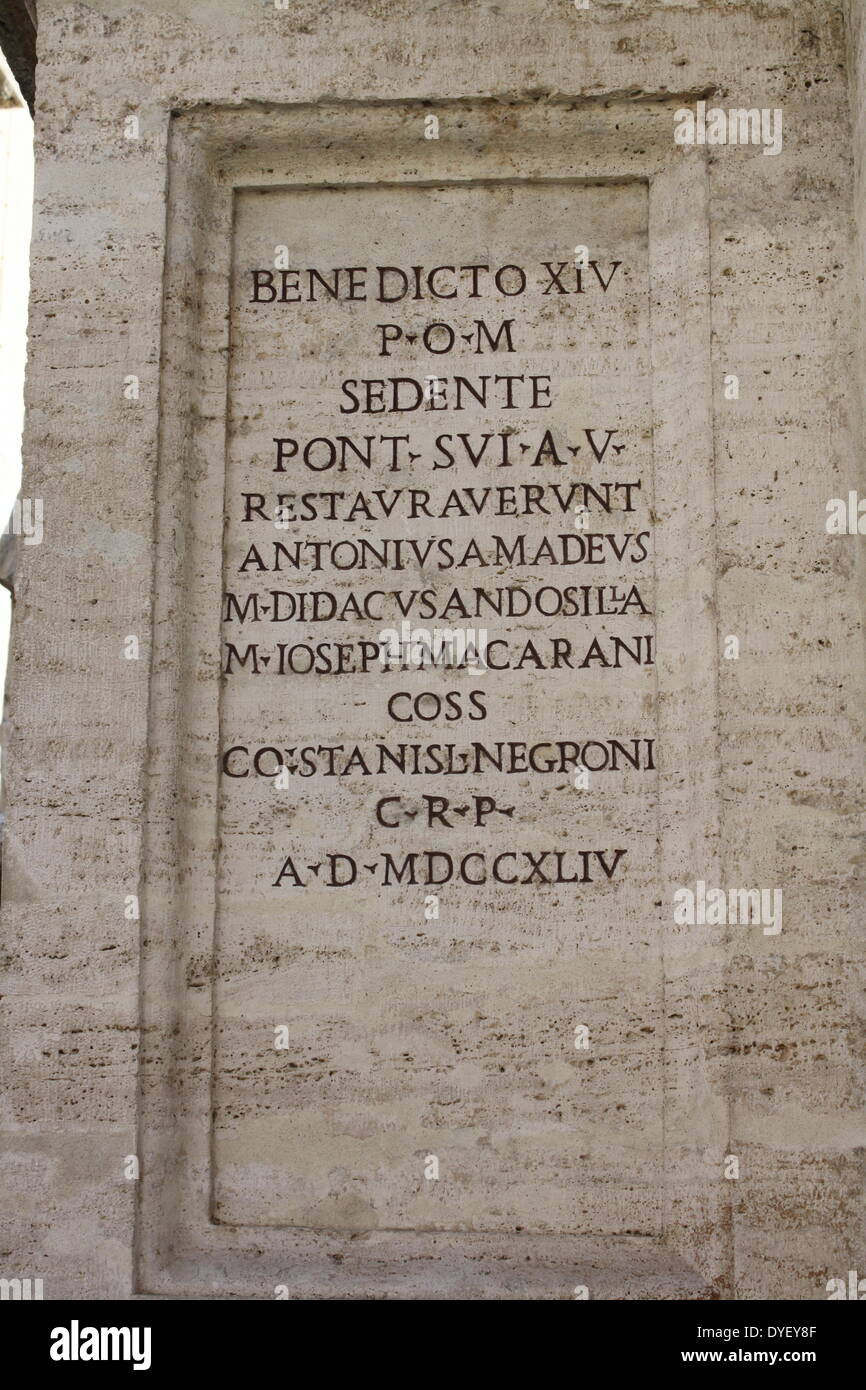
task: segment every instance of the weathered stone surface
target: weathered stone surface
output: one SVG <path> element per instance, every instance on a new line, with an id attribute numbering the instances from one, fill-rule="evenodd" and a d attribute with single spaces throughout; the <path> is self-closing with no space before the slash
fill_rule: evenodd
<path id="1" fill-rule="evenodd" d="M 10 670 L 4 862 L 4 1260 L 45 1281 L 46 1296 L 272 1296 L 276 1285 L 320 1297 L 569 1298 L 580 1283 L 596 1298 L 825 1297 L 825 1281 L 863 1262 L 861 1070 L 853 1028 L 862 963 L 862 537 L 827 535 L 824 504 L 862 483 L 861 244 L 862 9 L 797 3 L 397 5 L 102 4 L 40 5 L 37 192 L 24 494 L 45 498 L 46 542 L 23 551 Z M 374 823 L 378 796 L 452 795 L 438 778 L 291 782 L 219 776 L 228 746 L 395 742 L 385 703 L 394 673 L 337 680 L 219 672 L 239 624 L 220 622 L 223 592 L 272 588 L 237 573 L 248 546 L 297 535 L 242 518 L 242 492 L 274 493 L 273 436 L 336 434 L 343 378 L 468 374 L 469 357 L 377 348 L 380 321 L 420 333 L 434 317 L 472 328 L 474 305 L 321 302 L 251 306 L 249 273 L 289 245 L 294 267 L 570 262 L 582 242 L 624 271 L 580 317 L 533 290 L 514 303 L 517 370 L 552 375 L 552 425 L 563 445 L 585 427 L 621 428 L 626 448 L 613 473 L 593 461 L 592 480 L 641 478 L 635 529 L 651 529 L 649 595 L 655 665 L 613 672 L 484 672 L 486 740 L 654 736 L 658 769 L 578 792 L 565 777 L 482 775 L 470 787 L 515 809 L 502 826 L 388 834 Z M 463 851 L 629 846 L 626 874 L 576 894 L 557 885 L 442 888 L 439 919 L 424 919 L 425 886 L 273 889 L 284 856 L 448 850 L 457 838 Z M 783 149 L 675 145 L 675 111 L 698 103 L 783 111 Z M 782 889 L 784 928 L 676 924 L 673 891 L 697 883 Z M 402 486 L 432 487 L 428 461 L 437 432 L 504 428 L 502 406 L 417 420 Z M 485 544 L 491 518 L 431 523 L 311 525 L 304 538 L 448 535 Z M 412 741 L 471 742 L 471 723 L 410 724 Z M 412 674 L 405 689 L 474 689 L 471 679 Z M 323 625 L 323 639 L 376 637 L 370 622 Z M 328 575 L 314 587 L 369 592 L 374 577 Z M 518 635 L 544 641 L 563 624 L 541 617 Z M 449 487 L 497 483 L 462 463 Z M 393 486 L 384 467 L 343 489 Z M 497 370 L 502 353 L 472 354 L 472 372 Z M 535 576 L 518 568 L 496 582 L 534 589 Z M 309 575 L 282 575 L 280 589 L 310 588 Z M 423 1179 L 427 1154 L 440 1157 L 440 1181 Z M 286 1023 L 292 1047 L 275 1050 L 274 1027 Z M 491 321 L 506 316 L 499 300 L 480 298 Z M 589 1052 L 573 1047 L 579 1023 L 590 1028 Z M 141 1160 L 139 1181 L 124 1177 L 126 1155 Z M 516 411 L 521 439 L 539 427 Z"/>

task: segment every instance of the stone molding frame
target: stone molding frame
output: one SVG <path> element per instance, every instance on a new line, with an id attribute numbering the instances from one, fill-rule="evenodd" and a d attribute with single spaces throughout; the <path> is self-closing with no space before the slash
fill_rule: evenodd
<path id="1" fill-rule="evenodd" d="M 277 1285 L 306 1298 L 566 1298 L 582 1283 L 597 1297 L 701 1299 L 730 1296 L 733 1266 L 732 1197 L 722 1169 L 730 1147 L 727 1074 L 730 1027 L 725 1011 L 726 929 L 673 925 L 672 894 L 677 885 L 719 880 L 718 720 L 708 182 L 705 150 L 675 146 L 672 112 L 695 99 L 695 93 L 649 99 L 615 95 L 594 99 L 344 102 L 300 106 L 201 107 L 171 117 L 161 373 L 154 628 L 142 890 L 141 1052 L 138 1115 L 140 1164 L 135 1250 L 135 1293 L 170 1298 L 272 1298 Z M 663 1237 L 447 1231 L 341 1231 L 229 1226 L 212 1220 L 213 961 L 217 901 L 219 669 L 231 252 L 234 190 L 504 182 L 634 183 L 645 183 L 648 199 L 658 661 L 656 699 L 660 756 L 657 903 L 646 907 L 664 970 Z M 418 149 L 419 112 L 447 113 L 459 135 Z"/>

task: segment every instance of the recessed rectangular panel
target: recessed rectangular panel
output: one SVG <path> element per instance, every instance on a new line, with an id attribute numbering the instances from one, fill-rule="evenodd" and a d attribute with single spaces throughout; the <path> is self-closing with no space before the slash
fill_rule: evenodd
<path id="1" fill-rule="evenodd" d="M 638 180 L 604 185 L 563 181 L 237 192 L 235 201 L 226 463 L 220 813 L 215 1002 L 213 1215 L 222 1222 L 360 1230 L 373 1228 L 655 1233 L 660 1229 L 662 981 L 658 929 L 653 497 L 646 185 Z"/>

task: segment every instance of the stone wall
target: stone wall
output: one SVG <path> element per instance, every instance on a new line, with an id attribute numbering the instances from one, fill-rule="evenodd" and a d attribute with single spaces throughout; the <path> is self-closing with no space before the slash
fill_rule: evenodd
<path id="1" fill-rule="evenodd" d="M 520 1298 L 621 1297 L 824 1299 L 827 1280 L 863 1263 L 861 1066 L 852 1036 L 862 962 L 863 572 L 858 536 L 826 534 L 826 502 L 862 484 L 861 224 L 862 6 L 853 6 L 851 52 L 842 10 L 831 3 L 592 3 L 586 11 L 562 0 L 268 5 L 237 0 L 46 3 L 39 10 L 36 190 L 24 494 L 45 499 L 46 541 L 22 550 L 8 688 L 3 896 L 4 1251 L 52 1297 L 271 1296 L 278 1284 L 311 1296 Z M 245 853 L 278 857 L 279 825 L 251 802 L 219 809 L 220 687 L 238 729 L 253 694 L 220 678 L 221 480 L 238 493 L 273 321 L 247 319 L 232 288 L 291 216 L 313 266 L 317 223 L 308 186 L 373 188 L 376 212 L 356 227 L 357 265 L 376 264 L 418 216 L 402 185 L 488 187 L 503 178 L 530 190 L 525 207 L 445 206 L 459 251 L 545 253 L 570 262 L 576 239 L 567 201 L 533 193 L 547 178 L 593 190 L 586 215 L 610 255 L 629 247 L 635 355 L 609 368 L 626 375 L 642 475 L 654 485 L 659 777 L 638 878 L 573 922 L 577 949 L 534 961 L 561 998 L 560 1039 L 529 1027 L 538 975 L 502 972 L 486 1002 L 502 1009 L 498 1028 L 461 1017 L 472 1067 L 445 1075 L 461 1118 L 442 1142 L 463 1149 L 431 1198 L 419 1176 L 429 1128 L 400 1137 L 401 1111 L 390 1112 L 371 1167 L 356 1091 L 327 1082 L 345 1063 L 338 1036 L 324 1060 L 309 1041 L 303 1081 L 331 1128 L 288 1152 L 291 1123 L 267 1129 L 289 1085 L 270 1040 L 296 990 L 330 1003 L 344 975 L 291 970 L 307 939 L 348 958 L 350 983 L 376 945 L 377 903 L 364 899 L 333 932 L 324 895 L 305 898 L 292 923 L 245 869 Z M 696 882 L 783 890 L 784 928 L 675 926 L 672 891 Z M 675 112 L 699 104 L 783 112 L 782 149 L 674 144 Z M 449 1019 L 443 957 L 393 949 L 393 980 Z M 547 732 L 545 700 L 507 679 L 498 687 L 513 727 Z M 303 363 L 348 350 L 339 318 L 307 323 Z M 321 221 L 322 247 L 345 250 L 352 230 L 334 193 Z M 303 1161 L 341 1170 L 312 1202 L 291 1189 Z M 309 823 L 329 849 L 353 832 L 348 803 Z M 634 829 L 649 804 L 606 802 L 604 826 Z M 572 991 L 598 1050 L 574 1061 Z M 525 916 L 496 919 L 505 955 L 524 949 Z M 423 1071 L 395 1069 L 382 1099 L 426 1086 Z M 569 915 L 548 895 L 538 911 L 561 942 Z M 550 1115 L 565 1104 L 574 1143 L 550 1138 Z M 260 432 L 293 402 L 275 386 Z M 567 842 L 582 832 L 580 802 L 565 803 Z M 521 1144 L 534 1123 L 546 1136 L 539 1161 Z M 424 139 L 426 114 L 439 117 L 438 140 Z M 378 1014 L 364 1038 L 384 1045 Z M 456 922 L 479 920 L 467 897 Z M 580 1062 L 601 1067 L 594 1090 Z M 516 1082 L 498 1081 L 504 1055 Z"/>

